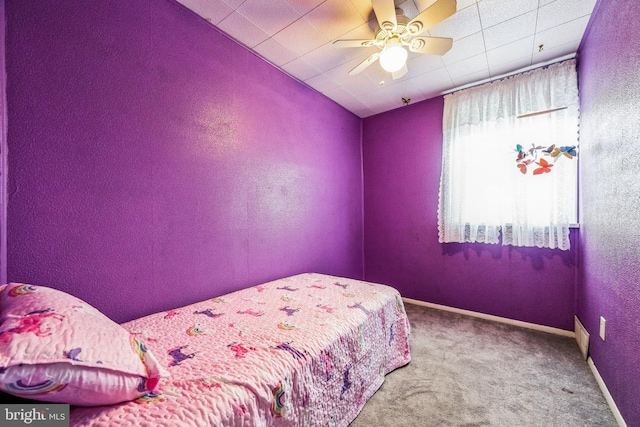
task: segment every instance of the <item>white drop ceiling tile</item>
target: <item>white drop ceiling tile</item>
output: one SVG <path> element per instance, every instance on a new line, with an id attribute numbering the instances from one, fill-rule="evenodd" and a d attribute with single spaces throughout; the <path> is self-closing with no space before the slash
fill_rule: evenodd
<path id="1" fill-rule="evenodd" d="M 401 80 L 392 80 L 380 87 L 381 92 L 386 96 L 396 99 L 401 103 L 402 103 L 401 97 L 411 98 L 411 94 L 417 91 L 420 92 L 419 86 L 417 82 L 411 79 L 405 79 Z"/>
<path id="2" fill-rule="evenodd" d="M 537 12 L 535 10 L 503 22 L 483 30 L 486 50 L 490 50 L 526 37 L 535 34 Z"/>
<path id="3" fill-rule="evenodd" d="M 324 2 L 326 0 L 289 0 L 289 2 L 297 11 L 303 15 L 307 14 L 307 13 L 315 8 Z"/>
<path id="4" fill-rule="evenodd" d="M 422 95 L 424 100 L 434 98 L 445 94 L 448 93 L 448 90 L 440 90 L 436 89 L 436 90 L 424 93 Z M 450 86 L 446 89 L 450 89 L 454 86 Z"/>
<path id="5" fill-rule="evenodd" d="M 544 6 L 539 8 L 538 18 L 537 31 L 540 32 L 576 19 L 589 16 L 592 12 L 595 6 L 596 0 L 563 0 L 550 3 Z"/>
<path id="6" fill-rule="evenodd" d="M 269 38 L 269 35 L 238 12 L 233 12 L 216 26 L 236 40 L 248 47 L 252 48 Z"/>
<path id="7" fill-rule="evenodd" d="M 335 49 L 330 42 L 300 57 L 305 60 L 305 61 L 313 65 L 318 71 L 323 72 L 343 64 L 349 61 L 342 53 L 342 50 Z"/>
<path id="8" fill-rule="evenodd" d="M 501 66 L 499 64 L 507 63 L 519 59 L 527 57 L 530 58 L 533 52 L 534 42 L 534 36 L 530 36 L 488 51 L 487 52 L 487 59 L 490 70 Z"/>
<path id="9" fill-rule="evenodd" d="M 367 49 L 363 49 L 360 51 L 360 55 L 351 57 L 349 60 L 349 71 L 354 68 L 362 62 L 366 60 L 373 54 L 377 53 L 378 51 L 374 49 L 373 50 Z M 378 60 L 376 60 L 364 71 L 375 70 L 379 70 L 380 72 L 384 72 L 382 69 Z"/>
<path id="10" fill-rule="evenodd" d="M 370 78 L 362 79 L 358 84 L 346 85 L 343 87 L 353 95 L 358 97 L 367 103 L 378 102 L 383 102 L 389 98 L 390 89 L 387 88 L 401 84 L 406 85 L 406 81 L 401 79 L 397 80 L 393 80 L 391 74 L 386 72 L 381 72 Z"/>
<path id="11" fill-rule="evenodd" d="M 491 78 L 488 68 L 484 70 L 479 71 L 469 74 L 467 74 L 456 77 L 452 77 L 453 82 L 456 88 L 460 89 L 464 86 L 475 86 L 477 82 L 477 84 L 481 84 Z"/>
<path id="12" fill-rule="evenodd" d="M 538 8 L 538 0 L 510 0 L 506 1 L 502 0 L 478 0 L 478 6 L 483 27 L 490 27 L 506 20 L 512 19 L 518 16 L 536 9 Z"/>
<path id="13" fill-rule="evenodd" d="M 305 79 L 305 83 L 320 92 L 325 93 L 340 86 L 340 85 L 326 75 L 324 74 L 319 74 L 306 80 Z"/>
<path id="14" fill-rule="evenodd" d="M 384 85 L 379 87 L 379 92 L 373 100 L 373 105 L 377 105 L 388 104 L 393 106 L 392 108 L 402 107 L 402 98 L 411 98 L 411 93 L 405 90 L 401 87 Z"/>
<path id="15" fill-rule="evenodd" d="M 543 6 L 552 2 L 557 1 L 555 0 L 540 0 L 539 5 L 539 6 Z"/>
<path id="16" fill-rule="evenodd" d="M 425 100 L 431 97 L 424 94 L 420 91 L 415 91 L 417 92 L 412 93 L 410 99 L 409 97 L 410 103 L 410 104 L 414 104 Z"/>
<path id="17" fill-rule="evenodd" d="M 444 67 L 421 75 L 412 79 L 414 83 L 425 96 L 436 92 L 440 92 L 453 86 L 452 80 L 446 68 Z"/>
<path id="18" fill-rule="evenodd" d="M 382 97 L 369 100 L 367 104 L 370 108 L 379 111 L 387 111 L 401 107 L 402 105 L 401 97 L 383 96 Z"/>
<path id="19" fill-rule="evenodd" d="M 458 40 L 454 41 L 451 50 L 441 57 L 445 64 L 450 64 L 475 56 L 484 51 L 485 47 L 482 31 Z"/>
<path id="20" fill-rule="evenodd" d="M 373 87 L 382 81 L 388 83 L 393 81 L 391 73 L 387 72 L 380 67 L 379 61 L 375 61 L 377 62 L 373 64 L 366 69 L 360 75 L 367 79 Z"/>
<path id="21" fill-rule="evenodd" d="M 361 82 L 372 83 L 368 79 L 361 75 L 349 76 L 348 72 L 354 67 L 347 63 L 326 71 L 322 73 L 323 76 L 335 83 L 335 85 L 339 86 L 343 85 L 348 87 L 349 86 L 356 83 Z"/>
<path id="22" fill-rule="evenodd" d="M 243 4 L 245 0 L 223 0 L 227 5 L 235 10 L 236 9 L 242 5 L 242 2 Z M 216 3 L 220 1 L 221 0 L 214 0 Z"/>
<path id="23" fill-rule="evenodd" d="M 322 94 L 333 100 L 339 104 L 344 106 L 346 104 L 352 105 L 356 105 L 360 108 L 367 108 L 367 103 L 363 102 L 341 87 L 336 87 Z"/>
<path id="24" fill-rule="evenodd" d="M 378 113 L 374 111 L 373 111 L 367 107 L 365 108 L 359 109 L 357 107 L 349 111 L 353 112 L 353 113 L 357 116 L 363 119 L 374 115 Z"/>
<path id="25" fill-rule="evenodd" d="M 375 15 L 373 14 L 373 10 L 372 5 L 370 0 L 350 0 L 351 4 L 357 9 L 361 17 L 366 21 L 375 20 Z"/>
<path id="26" fill-rule="evenodd" d="M 354 60 L 359 59 L 361 62 L 372 54 L 380 51 L 381 50 L 374 47 L 364 48 L 339 48 L 335 46 L 331 45 L 334 50 L 342 55 L 349 60 Z"/>
<path id="27" fill-rule="evenodd" d="M 472 6 L 476 7 L 477 1 L 478 0 L 458 0 L 457 3 L 457 10 L 461 10 L 468 7 Z"/>
<path id="28" fill-rule="evenodd" d="M 365 22 L 351 29 L 348 32 L 341 35 L 336 39 L 344 39 L 348 40 L 359 39 L 374 39 L 376 34 L 372 29 L 370 23 Z M 344 48 L 346 51 L 352 48 Z"/>
<path id="29" fill-rule="evenodd" d="M 242 15 L 261 29 L 266 33 L 271 36 L 301 17 L 301 14 L 295 9 L 285 0 L 271 0 L 267 2 L 260 0 L 246 0 L 236 11 Z"/>
<path id="30" fill-rule="evenodd" d="M 298 57 L 298 55 L 288 49 L 273 38 L 269 38 L 255 47 L 253 50 L 273 64 L 280 67 L 289 62 L 290 62 Z"/>
<path id="31" fill-rule="evenodd" d="M 444 63 L 442 57 L 434 55 L 418 55 L 412 59 L 407 62 L 407 66 L 410 72 L 411 76 L 416 76 L 444 67 Z"/>
<path id="32" fill-rule="evenodd" d="M 489 67 L 490 73 L 492 78 L 498 78 L 504 74 L 511 73 L 517 70 L 523 70 L 531 66 L 532 60 L 532 55 L 530 54 L 514 60 L 504 62 L 500 61 L 493 63 L 489 62 Z"/>
<path id="33" fill-rule="evenodd" d="M 363 119 L 374 115 L 378 113 L 374 111 L 367 107 L 363 108 L 359 108 L 355 107 L 349 111 L 353 112 L 356 116 L 357 116 Z"/>
<path id="34" fill-rule="evenodd" d="M 379 81 L 379 74 L 388 74 L 381 69 L 378 60 L 372 63 L 360 73 L 352 76 L 348 74 L 351 70 L 355 68 L 369 57 L 371 51 L 364 49 L 361 52 L 362 56 L 351 59 L 335 68 L 327 71 L 333 74 L 340 72 L 343 72 L 343 82 L 347 85 L 357 81 L 366 81 L 370 83 Z"/>
<path id="35" fill-rule="evenodd" d="M 488 73 L 489 68 L 485 52 L 480 54 L 455 63 L 446 65 L 446 68 L 452 80 L 456 83 L 456 79 L 471 74 L 485 71 Z"/>
<path id="36" fill-rule="evenodd" d="M 310 64 L 300 58 L 298 58 L 282 66 L 282 69 L 289 74 L 293 76 L 299 80 L 304 81 L 321 73 Z"/>
<path id="37" fill-rule="evenodd" d="M 418 15 L 419 11 L 416 4 L 413 0 L 406 0 L 400 2 L 396 1 L 396 8 L 400 8 L 404 15 L 412 19 Z"/>
<path id="38" fill-rule="evenodd" d="M 303 17 L 273 36 L 278 41 L 289 48 L 291 50 L 301 55 L 311 51 L 330 41 L 329 39 L 321 33 Z"/>
<path id="39" fill-rule="evenodd" d="M 543 45 L 545 50 L 553 49 L 557 46 L 576 41 L 580 41 L 589 21 L 590 16 L 584 16 L 584 17 L 556 26 L 544 31 L 537 33 L 535 37 L 535 46 Z"/>
<path id="40" fill-rule="evenodd" d="M 389 100 L 386 100 L 382 101 L 376 101 L 368 102 L 367 105 L 371 110 L 375 111 L 376 114 L 380 112 L 392 110 L 396 108 L 398 108 L 397 107 L 393 101 Z"/>
<path id="41" fill-rule="evenodd" d="M 197 14 L 213 24 L 216 25 L 232 13 L 234 9 L 221 0 L 216 0 L 212 1 L 206 0 L 177 0 L 182 4 L 193 11 Z"/>
<path id="42" fill-rule="evenodd" d="M 481 31 L 482 29 L 480 22 L 480 18 L 476 7 L 468 7 L 457 12 L 452 16 L 428 30 L 431 36 L 453 38 L 455 44 L 455 41 Z"/>
<path id="43" fill-rule="evenodd" d="M 437 96 L 441 94 L 440 92 L 434 93 L 429 93 L 425 94 L 421 92 L 412 94 L 411 98 L 410 99 L 410 105 L 416 104 L 426 100 Z"/>
<path id="44" fill-rule="evenodd" d="M 330 40 L 333 40 L 347 33 L 366 22 L 352 3 L 344 0 L 328 0 L 305 15 L 305 19 Z"/>
<path id="45" fill-rule="evenodd" d="M 347 91 L 353 96 L 360 100 L 365 104 L 371 106 L 371 103 L 378 99 L 383 100 L 380 93 L 380 86 L 379 82 L 374 83 L 368 79 L 357 79 L 350 84 L 344 85 L 343 88 Z"/>
<path id="46" fill-rule="evenodd" d="M 535 52 L 532 57 L 532 62 L 535 64 L 545 62 L 561 57 L 575 53 L 580 44 L 580 40 L 574 40 L 569 42 L 559 45 L 554 46 L 553 48 L 545 49 L 541 52 Z"/>

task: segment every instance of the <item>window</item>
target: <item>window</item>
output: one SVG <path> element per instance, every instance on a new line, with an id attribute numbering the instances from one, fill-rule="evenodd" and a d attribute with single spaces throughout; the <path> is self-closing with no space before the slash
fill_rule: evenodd
<path id="1" fill-rule="evenodd" d="M 443 120 L 443 153 L 438 212 L 439 242 L 472 242 L 499 243 L 501 237 L 502 245 L 529 246 L 569 249 L 569 224 L 577 222 L 577 161 L 575 157 L 578 143 L 579 107 L 575 59 L 445 96 Z"/>

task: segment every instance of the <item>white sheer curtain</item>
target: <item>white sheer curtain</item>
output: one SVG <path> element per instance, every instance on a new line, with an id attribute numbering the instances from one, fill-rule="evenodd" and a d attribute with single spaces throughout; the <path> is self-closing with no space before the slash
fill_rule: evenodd
<path id="1" fill-rule="evenodd" d="M 439 242 L 470 242 L 499 243 L 502 231 L 502 245 L 529 246 L 569 249 L 569 224 L 576 221 L 577 197 L 577 160 L 559 156 L 556 161 L 550 156 L 540 156 L 550 163 L 550 172 L 533 175 L 532 171 L 542 166 L 531 162 L 525 175 L 516 165 L 517 144 L 527 150 L 533 146 L 578 146 L 579 106 L 575 59 L 462 91 L 445 96 L 443 120 L 443 152 L 438 211 Z"/>

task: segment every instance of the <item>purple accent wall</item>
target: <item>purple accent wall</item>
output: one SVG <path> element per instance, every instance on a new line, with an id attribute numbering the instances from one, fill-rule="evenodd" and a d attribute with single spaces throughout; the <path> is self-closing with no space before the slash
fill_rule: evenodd
<path id="1" fill-rule="evenodd" d="M 0 0 L 0 283 L 7 283 L 7 175 L 7 122 L 6 99 L 5 34 L 6 36 L 5 4 L 5 0 Z"/>
<path id="2" fill-rule="evenodd" d="M 6 3 L 6 38 L 9 160 L 8 243 L 8 280 L 58 287 L 88 301 L 119 322 L 307 270 L 362 279 L 362 211 L 361 120 L 332 101 L 282 73 L 225 36 L 177 2 L 166 0 L 44 2 L 40 0 L 21 0 Z"/>
<path id="3" fill-rule="evenodd" d="M 364 119 L 363 133 L 365 280 L 387 283 L 398 288 L 405 297 L 573 331 L 577 251 L 577 240 L 572 232 L 571 251 L 479 244 L 442 244 L 438 242 L 437 211 L 441 159 L 443 96 Z"/>
<path id="4" fill-rule="evenodd" d="M 637 41 L 640 30 L 640 2 L 632 0 L 606 1 L 600 0 L 579 51 L 578 64 L 582 119 L 581 138 L 581 250 L 578 301 L 578 315 L 591 335 L 590 354 L 628 426 L 640 426 L 640 234 L 640 217 L 638 210 L 640 203 L 640 181 L 637 174 L 640 157 L 640 54 Z M 600 315 L 607 319 L 606 341 L 602 341 L 598 336 Z"/>

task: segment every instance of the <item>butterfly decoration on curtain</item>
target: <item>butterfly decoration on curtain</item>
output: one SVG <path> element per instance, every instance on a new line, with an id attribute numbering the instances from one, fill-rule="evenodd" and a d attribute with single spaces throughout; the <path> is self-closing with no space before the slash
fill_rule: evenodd
<path id="1" fill-rule="evenodd" d="M 554 163 L 561 157 L 565 157 L 572 159 L 577 156 L 577 146 L 564 146 L 556 147 L 555 144 L 546 147 L 533 144 L 530 149 L 526 150 L 518 143 L 515 150 L 518 154 L 516 160 L 516 164 L 522 174 L 526 174 L 530 168 L 533 169 L 533 175 L 538 175 L 551 172 L 554 164 L 547 161 L 544 157 L 548 157 L 552 158 Z"/>

